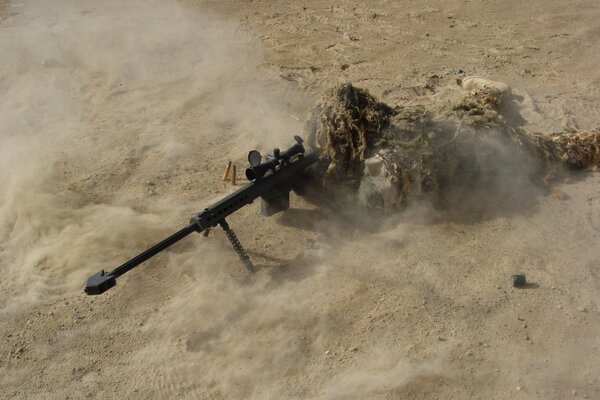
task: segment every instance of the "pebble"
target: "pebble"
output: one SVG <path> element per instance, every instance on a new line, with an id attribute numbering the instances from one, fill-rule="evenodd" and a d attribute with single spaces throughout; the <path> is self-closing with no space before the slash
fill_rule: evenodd
<path id="1" fill-rule="evenodd" d="M 325 350 L 325 355 L 329 355 L 330 353 L 330 352 L 328 349 L 326 352 Z"/>
<path id="2" fill-rule="evenodd" d="M 352 352 L 357 352 L 358 351 L 358 347 L 354 347 L 352 348 L 351 349 Z"/>
<path id="3" fill-rule="evenodd" d="M 523 338 L 524 340 L 529 341 L 530 339 L 531 338 L 527 335 L 526 334 Z"/>
<path id="4" fill-rule="evenodd" d="M 517 386 L 516 389 L 517 391 L 521 391 L 522 389 L 522 387 L 521 386 Z"/>
<path id="5" fill-rule="evenodd" d="M 577 392 L 576 390 L 572 390 L 571 394 L 574 396 L 578 393 Z"/>
<path id="6" fill-rule="evenodd" d="M 343 34 L 344 39 L 352 41 L 358 41 L 359 39 L 359 37 L 351 33 L 347 32 Z"/>

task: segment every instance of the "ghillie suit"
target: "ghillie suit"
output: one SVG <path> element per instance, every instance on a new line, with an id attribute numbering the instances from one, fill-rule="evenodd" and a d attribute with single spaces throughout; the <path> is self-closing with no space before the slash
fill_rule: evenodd
<path id="1" fill-rule="evenodd" d="M 348 83 L 327 92 L 314 110 L 305 128 L 307 144 L 321 153 L 317 174 L 325 185 L 349 188 L 349 192 L 357 193 L 359 201 L 372 207 L 391 209 L 401 207 L 418 198 L 430 200 L 437 207 L 446 207 L 448 195 L 477 187 L 487 191 L 524 174 L 548 178 L 556 174 L 560 163 L 579 169 L 600 167 L 600 132 L 564 132 L 546 136 L 527 132 L 508 124 L 502 113 L 505 104 L 512 94 L 508 85 L 476 77 L 462 79 L 463 92 L 448 106 L 426 109 L 422 106 L 397 106 L 393 108 L 377 100 L 365 90 L 356 88 Z"/>
<path id="2" fill-rule="evenodd" d="M 308 146 L 319 150 L 322 162 L 321 166 L 326 167 L 324 172 L 328 177 L 341 181 L 348 179 L 353 180 L 360 177 L 365 159 L 376 145 L 375 140 L 379 138 L 382 131 L 389 126 L 391 117 L 395 114 L 394 110 L 387 105 L 378 101 L 366 91 L 354 87 L 350 84 L 345 84 L 328 92 L 323 99 L 315 108 L 305 130 Z"/>

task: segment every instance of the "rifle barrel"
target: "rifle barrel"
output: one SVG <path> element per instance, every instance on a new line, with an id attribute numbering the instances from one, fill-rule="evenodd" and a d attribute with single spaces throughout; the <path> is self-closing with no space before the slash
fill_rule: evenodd
<path id="1" fill-rule="evenodd" d="M 125 273 L 140 264 L 162 251 L 184 238 L 190 234 L 197 231 L 197 225 L 190 224 L 152 247 L 146 250 L 140 254 L 111 271 L 107 274 L 117 277 Z"/>

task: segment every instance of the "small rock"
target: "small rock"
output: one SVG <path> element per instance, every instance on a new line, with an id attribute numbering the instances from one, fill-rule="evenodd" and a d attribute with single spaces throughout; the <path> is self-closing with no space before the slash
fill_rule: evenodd
<path id="1" fill-rule="evenodd" d="M 578 311 L 583 312 L 587 312 L 587 308 L 585 307 L 578 307 Z"/>
<path id="2" fill-rule="evenodd" d="M 576 390 L 572 390 L 571 394 L 574 396 L 578 393 L 577 392 Z"/>
<path id="3" fill-rule="evenodd" d="M 464 70 L 460 69 L 462 68 L 457 68 L 455 72 L 455 75 L 461 75 L 465 74 Z"/>
<path id="4" fill-rule="evenodd" d="M 471 351 L 467 351 L 466 355 L 468 356 L 472 356 L 473 354 L 473 352 Z"/>
<path id="5" fill-rule="evenodd" d="M 523 324 L 522 327 L 523 328 L 527 328 L 527 324 Z"/>
<path id="6" fill-rule="evenodd" d="M 351 349 L 352 352 L 357 352 L 358 351 L 358 347 L 354 347 L 352 348 Z"/>
<path id="7" fill-rule="evenodd" d="M 562 305 L 557 305 L 557 306 L 558 309 L 562 309 L 563 308 Z"/>
<path id="8" fill-rule="evenodd" d="M 325 350 L 325 355 L 329 355 L 330 353 L 330 352 L 328 349 L 326 352 Z"/>
<path id="9" fill-rule="evenodd" d="M 347 32 L 343 34 L 344 39 L 352 41 L 358 41 L 359 39 L 359 37 L 351 33 Z"/>
<path id="10" fill-rule="evenodd" d="M 343 64 L 339 67 L 343 70 L 345 70 L 349 68 L 349 64 Z"/>
<path id="11" fill-rule="evenodd" d="M 517 391 L 521 391 L 522 389 L 522 387 L 521 386 L 517 386 L 516 389 Z"/>
<path id="12" fill-rule="evenodd" d="M 526 334 L 523 338 L 524 340 L 529 341 L 530 339 L 531 338 L 527 335 Z"/>

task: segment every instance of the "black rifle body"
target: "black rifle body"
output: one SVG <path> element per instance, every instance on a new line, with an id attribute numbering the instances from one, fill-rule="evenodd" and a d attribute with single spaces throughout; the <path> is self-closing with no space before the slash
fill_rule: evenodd
<path id="1" fill-rule="evenodd" d="M 298 182 L 303 171 L 318 160 L 317 154 L 312 152 L 305 153 L 300 138 L 296 137 L 299 142 L 289 149 L 297 149 L 296 153 L 284 159 L 278 164 L 270 160 L 272 172 L 249 183 L 195 215 L 190 221 L 189 225 L 111 271 L 107 272 L 103 270 L 88 278 L 84 291 L 89 295 L 101 294 L 117 284 L 115 279 L 194 232 L 202 232 L 220 225 L 225 231 L 234 248 L 248 269 L 252 270 L 253 266 L 234 233 L 229 227 L 225 218 L 247 205 L 251 203 L 259 197 L 263 197 L 263 203 L 269 199 L 284 199 L 282 207 L 275 207 L 275 212 L 281 211 L 287 208 L 285 198 Z M 263 204 L 263 215 L 266 209 Z M 273 214 L 268 211 L 267 215 Z"/>

